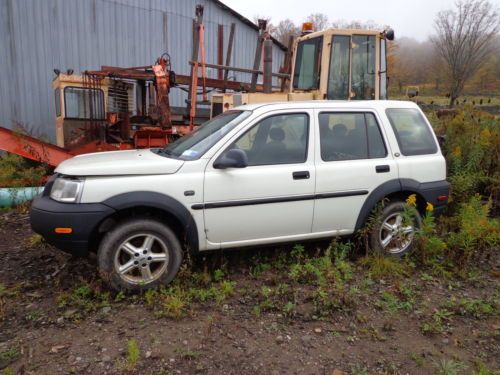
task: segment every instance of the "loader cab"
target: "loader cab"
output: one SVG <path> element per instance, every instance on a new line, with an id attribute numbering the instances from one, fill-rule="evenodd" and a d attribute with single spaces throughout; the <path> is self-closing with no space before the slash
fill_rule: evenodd
<path id="1" fill-rule="evenodd" d="M 156 97 L 153 78 L 144 74 L 139 79 L 119 78 L 121 77 L 82 73 L 82 75 L 57 73 L 52 83 L 54 92 L 56 135 L 57 146 L 80 153 L 109 150 L 135 148 L 164 147 L 173 136 L 171 129 L 165 130 L 159 125 L 160 117 L 157 113 Z"/>
<path id="2" fill-rule="evenodd" d="M 370 100 L 387 99 L 387 72 L 386 41 L 393 39 L 394 34 L 392 30 L 382 32 L 371 30 L 349 29 L 329 29 L 317 32 L 308 32 L 303 30 L 303 35 L 296 40 L 293 50 L 293 63 L 291 75 L 290 93 L 307 95 L 314 99 L 341 100 Z"/>
<path id="3" fill-rule="evenodd" d="M 57 73 L 52 85 L 54 95 L 55 113 L 56 137 L 57 146 L 70 150 L 93 140 L 99 138 L 99 134 L 95 134 L 104 120 L 105 97 L 107 92 L 106 88 L 92 89 L 85 87 L 82 76 L 73 74 Z M 88 131 L 91 127 L 95 131 Z"/>

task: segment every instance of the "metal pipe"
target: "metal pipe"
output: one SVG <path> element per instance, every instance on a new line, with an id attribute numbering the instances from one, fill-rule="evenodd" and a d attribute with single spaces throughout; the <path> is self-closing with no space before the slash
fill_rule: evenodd
<path id="1" fill-rule="evenodd" d="M 264 62 L 263 66 L 264 70 L 263 79 L 264 93 L 268 93 L 272 92 L 272 51 L 273 43 L 271 39 L 266 39 L 264 42 Z"/>
<path id="2" fill-rule="evenodd" d="M 0 188 L 0 207 L 10 207 L 21 204 L 32 199 L 43 192 L 44 187 L 21 187 L 17 188 Z"/>
<path id="3" fill-rule="evenodd" d="M 260 74 L 260 75 L 264 74 L 264 72 L 260 70 L 255 70 L 251 69 L 234 67 L 222 65 L 206 63 L 206 67 L 210 68 L 219 69 L 224 69 L 230 71 L 234 71 L 246 73 L 256 74 Z M 280 78 L 289 78 L 290 74 L 280 73 L 271 73 L 272 76 Z M 195 65 L 194 61 L 190 61 L 189 64 L 191 65 Z M 202 63 L 197 63 L 200 64 Z"/>

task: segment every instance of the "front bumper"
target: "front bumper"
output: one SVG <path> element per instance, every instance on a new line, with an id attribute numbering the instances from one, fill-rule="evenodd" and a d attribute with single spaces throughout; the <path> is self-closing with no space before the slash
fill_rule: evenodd
<path id="1" fill-rule="evenodd" d="M 45 238 L 48 243 L 68 253 L 79 256 L 87 256 L 90 250 L 89 245 L 91 244 L 92 236 L 101 222 L 115 211 L 111 208 L 105 205 L 97 203 L 87 204 L 62 203 L 52 200 L 49 196 L 45 195 L 35 198 L 31 206 L 30 215 L 31 226 L 33 231 Z M 72 228 L 72 232 L 68 234 L 61 234 L 54 232 L 57 227 Z"/>

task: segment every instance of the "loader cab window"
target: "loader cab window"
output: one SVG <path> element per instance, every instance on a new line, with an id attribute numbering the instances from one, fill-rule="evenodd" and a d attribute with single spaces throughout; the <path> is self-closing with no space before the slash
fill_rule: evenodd
<path id="1" fill-rule="evenodd" d="M 330 100 L 347 100 L 349 96 L 349 75 L 350 53 L 350 36 L 346 36 L 334 35 L 332 38 L 332 44 L 330 58 L 330 63 L 328 79 L 328 83 L 327 98 Z"/>
<path id="2" fill-rule="evenodd" d="M 386 44 L 386 40 L 383 38 L 381 38 L 380 43 L 380 93 L 379 95 L 381 100 L 387 99 L 387 61 Z"/>
<path id="3" fill-rule="evenodd" d="M 376 78 L 375 74 L 376 58 L 376 37 L 367 35 L 352 35 L 352 59 L 351 82 L 351 99 L 358 100 L 368 100 L 375 99 L 375 84 Z"/>
<path id="4" fill-rule="evenodd" d="M 61 115 L 61 90 L 60 88 L 56 88 L 54 92 L 55 100 L 55 107 L 56 117 L 60 117 Z"/>
<path id="5" fill-rule="evenodd" d="M 313 90 L 319 88 L 319 80 L 322 43 L 323 43 L 323 36 L 302 41 L 298 44 L 294 74 L 293 81 L 293 88 L 300 90 Z"/>
<path id="6" fill-rule="evenodd" d="M 99 89 L 93 89 L 78 87 L 64 87 L 65 118 L 78 119 L 104 119 L 104 98 L 103 91 Z"/>

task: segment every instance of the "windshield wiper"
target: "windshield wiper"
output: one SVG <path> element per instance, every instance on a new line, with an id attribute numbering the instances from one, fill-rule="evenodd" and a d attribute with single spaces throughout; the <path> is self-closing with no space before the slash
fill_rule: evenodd
<path id="1" fill-rule="evenodd" d="M 178 157 L 174 155 L 173 155 L 172 151 L 164 148 L 160 148 L 158 149 L 157 149 L 156 153 L 160 155 L 164 155 L 164 156 L 176 159 L 178 159 Z"/>

